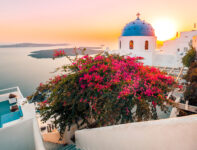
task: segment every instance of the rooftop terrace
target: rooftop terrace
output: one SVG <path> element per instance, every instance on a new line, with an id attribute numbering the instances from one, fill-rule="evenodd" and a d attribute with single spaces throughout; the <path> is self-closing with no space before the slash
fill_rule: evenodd
<path id="1" fill-rule="evenodd" d="M 19 88 L 17 87 L 12 88 L 3 90 L 0 90 L 0 128 L 2 128 L 4 124 L 9 123 L 7 122 L 11 122 L 18 119 L 23 116 L 23 113 L 20 105 L 18 101 L 18 99 L 19 99 L 23 98 L 22 93 L 21 95 Z M 16 99 L 14 99 L 14 101 L 9 98 L 10 93 L 14 93 L 12 94 L 16 95 Z M 16 110 L 13 110 L 14 109 Z"/>

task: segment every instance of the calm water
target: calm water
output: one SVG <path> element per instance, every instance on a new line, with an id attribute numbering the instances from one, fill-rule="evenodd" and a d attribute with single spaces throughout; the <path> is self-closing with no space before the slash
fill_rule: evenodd
<path id="1" fill-rule="evenodd" d="M 0 48 L 0 89 L 8 88 L 10 87 L 19 86 L 24 96 L 28 96 L 32 94 L 32 93 L 40 83 L 41 82 L 47 81 L 49 78 L 54 76 L 55 74 L 49 72 L 53 72 L 57 67 L 69 62 L 64 58 L 56 59 L 55 60 L 49 59 L 39 59 L 33 58 L 29 56 L 30 52 L 38 50 L 42 50 L 60 48 L 62 47 L 52 47 L 32 48 L 26 47 L 28 48 Z"/>

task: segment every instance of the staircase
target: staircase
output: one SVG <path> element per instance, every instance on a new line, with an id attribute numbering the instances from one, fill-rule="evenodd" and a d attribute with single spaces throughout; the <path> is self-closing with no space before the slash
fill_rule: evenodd
<path id="1" fill-rule="evenodd" d="M 68 145 L 67 145 L 58 149 L 59 150 L 81 150 L 77 148 L 76 149 L 76 145 L 70 144 Z"/>

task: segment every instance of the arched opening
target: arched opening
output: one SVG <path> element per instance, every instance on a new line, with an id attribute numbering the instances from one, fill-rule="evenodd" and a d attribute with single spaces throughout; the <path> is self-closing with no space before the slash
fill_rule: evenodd
<path id="1" fill-rule="evenodd" d="M 130 49 L 134 49 L 134 43 L 132 39 L 129 44 Z"/>
<path id="2" fill-rule="evenodd" d="M 145 50 L 148 50 L 149 48 L 149 42 L 147 41 L 145 41 Z"/>

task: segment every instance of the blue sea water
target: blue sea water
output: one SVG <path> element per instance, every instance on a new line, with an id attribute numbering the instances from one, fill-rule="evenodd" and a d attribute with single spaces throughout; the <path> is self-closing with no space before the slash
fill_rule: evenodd
<path id="1" fill-rule="evenodd" d="M 3 89 L 16 86 L 20 86 L 19 87 L 25 97 L 31 95 L 39 84 L 46 81 L 51 77 L 55 76 L 55 74 L 50 72 L 53 72 L 56 68 L 61 66 L 69 61 L 64 58 L 55 59 L 55 60 L 48 58 L 50 59 L 39 59 L 28 56 L 32 51 L 43 50 L 61 48 L 61 47 L 30 47 L 23 48 L 19 47 L 21 48 L 0 48 L 0 89 Z"/>

